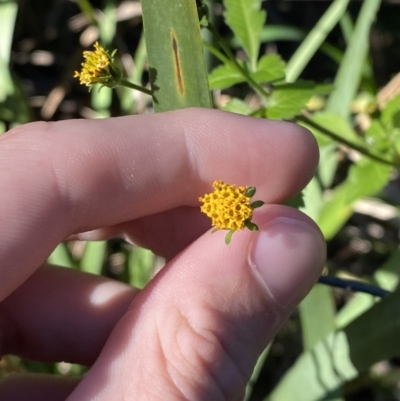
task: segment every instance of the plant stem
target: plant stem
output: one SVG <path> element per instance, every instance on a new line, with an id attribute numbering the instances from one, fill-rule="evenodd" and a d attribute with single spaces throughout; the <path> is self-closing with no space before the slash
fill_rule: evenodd
<path id="1" fill-rule="evenodd" d="M 122 78 L 119 83 L 119 85 L 132 89 L 140 91 L 149 95 L 152 96 L 152 91 L 139 85 L 134 84 L 123 78 Z"/>
<path id="2" fill-rule="evenodd" d="M 374 160 L 383 164 L 392 166 L 396 168 L 396 163 L 369 152 L 369 150 L 363 147 L 353 143 L 343 138 L 337 134 L 322 126 L 317 123 L 308 117 L 304 115 L 300 115 L 296 117 L 296 121 L 302 122 L 320 131 L 325 135 L 329 137 L 334 140 L 346 145 L 353 149 L 370 158 Z"/>
<path id="3" fill-rule="evenodd" d="M 296 116 L 296 120 L 303 122 L 320 131 L 327 136 L 356 150 L 362 154 L 378 162 L 388 165 L 396 167 L 396 163 L 380 157 L 380 156 L 370 153 L 369 150 L 363 147 L 346 140 L 339 135 L 318 124 L 311 119 L 304 115 Z M 251 87 L 255 90 L 266 100 L 268 100 L 269 94 L 263 87 L 254 80 L 246 70 L 240 65 L 231 51 L 223 39 L 212 25 L 210 23 L 208 27 L 215 36 L 216 37 L 221 48 L 229 59 L 243 76 Z"/>
<path id="4" fill-rule="evenodd" d="M 221 48 L 229 59 L 243 76 L 247 81 L 251 87 L 257 91 L 266 100 L 268 99 L 269 95 L 268 91 L 266 90 L 259 84 L 253 79 L 246 69 L 241 66 L 234 55 L 231 51 L 229 47 L 212 24 L 208 24 L 208 28 L 215 36 Z"/>

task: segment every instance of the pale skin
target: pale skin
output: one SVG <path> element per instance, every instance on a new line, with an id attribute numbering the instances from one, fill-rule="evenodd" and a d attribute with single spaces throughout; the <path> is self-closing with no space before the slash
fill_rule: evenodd
<path id="1" fill-rule="evenodd" d="M 240 400 L 257 358 L 318 278 L 325 259 L 325 245 L 317 226 L 302 213 L 279 204 L 299 192 L 312 177 L 318 162 L 318 147 L 309 132 L 292 124 L 255 119 L 211 110 L 191 109 L 157 115 L 133 116 L 104 120 L 76 120 L 53 123 L 35 123 L 19 127 L 0 136 L 0 354 L 14 354 L 40 361 L 64 361 L 93 366 L 83 380 L 52 376 L 17 375 L 0 382 L 0 400 L 5 401 L 39 401 L 182 400 L 199 401 Z M 84 274 L 72 269 L 43 266 L 44 261 L 58 243 L 68 238 L 100 239 L 118 236 L 151 249 L 169 261 L 165 267 L 147 287 L 141 291 L 105 278 Z M 257 186 L 257 199 L 267 202 L 252 219 L 261 229 L 257 233 L 246 230 L 235 233 L 229 246 L 223 241 L 227 231 L 211 233 L 210 220 L 200 212 L 198 197 L 210 192 L 215 179 L 239 185 Z"/>

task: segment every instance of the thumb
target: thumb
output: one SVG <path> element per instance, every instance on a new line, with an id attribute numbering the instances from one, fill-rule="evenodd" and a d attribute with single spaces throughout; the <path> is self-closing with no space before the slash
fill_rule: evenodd
<path id="1" fill-rule="evenodd" d="M 318 277 L 325 258 L 325 245 L 319 230 L 311 220 L 300 212 L 283 206 L 269 205 L 254 218 L 260 228 L 259 232 L 242 231 L 234 234 L 229 247 L 223 242 L 226 232 L 206 233 L 167 265 L 133 302 L 130 309 L 114 330 L 99 358 L 89 373 L 67 400 L 72 401 L 123 399 L 160 400 L 237 400 L 242 395 L 255 363 L 259 355 Z"/>

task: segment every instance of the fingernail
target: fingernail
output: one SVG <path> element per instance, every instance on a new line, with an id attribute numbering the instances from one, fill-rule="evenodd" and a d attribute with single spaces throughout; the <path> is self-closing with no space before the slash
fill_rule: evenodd
<path id="1" fill-rule="evenodd" d="M 324 264 L 326 251 L 324 242 L 321 236 L 314 227 L 300 220 L 284 217 L 279 217 L 268 222 L 265 226 L 261 226 L 250 252 L 250 263 L 267 287 L 270 294 L 278 304 L 284 307 L 295 305 L 305 296 L 319 275 Z"/>

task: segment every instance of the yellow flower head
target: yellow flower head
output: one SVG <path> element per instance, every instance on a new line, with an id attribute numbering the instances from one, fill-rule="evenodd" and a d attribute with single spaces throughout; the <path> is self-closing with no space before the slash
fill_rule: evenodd
<path id="1" fill-rule="evenodd" d="M 215 191 L 198 199 L 203 203 L 200 210 L 212 219 L 212 225 L 217 230 L 229 230 L 226 240 L 228 244 L 233 233 L 246 227 L 252 230 L 258 230 L 258 228 L 251 220 L 253 216 L 253 209 L 261 206 L 265 202 L 257 201 L 250 204 L 250 199 L 255 193 L 255 187 L 248 187 L 232 185 L 228 185 L 222 181 L 214 181 L 213 187 Z"/>
<path id="2" fill-rule="evenodd" d="M 84 51 L 83 56 L 85 60 L 82 64 L 82 68 L 81 72 L 75 71 L 74 77 L 79 78 L 80 84 L 85 85 L 90 87 L 95 84 L 99 83 L 105 86 L 114 87 L 116 82 L 115 78 L 117 77 L 113 70 L 113 66 L 115 70 L 113 55 L 116 53 L 114 52 L 111 56 L 97 41 L 94 45 L 96 51 Z"/>

